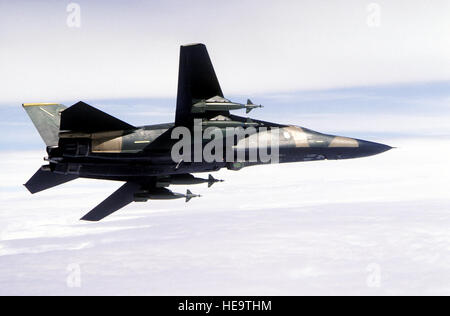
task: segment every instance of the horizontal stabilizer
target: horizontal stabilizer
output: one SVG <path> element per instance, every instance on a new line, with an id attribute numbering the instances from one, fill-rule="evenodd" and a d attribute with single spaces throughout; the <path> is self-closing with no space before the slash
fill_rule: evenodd
<path id="1" fill-rule="evenodd" d="M 68 182 L 77 178 L 77 176 L 71 175 L 67 175 L 57 174 L 50 171 L 44 170 L 43 171 L 41 167 L 28 181 L 24 186 L 33 194 L 53 187 L 64 183 Z"/>
<path id="2" fill-rule="evenodd" d="M 64 110 L 61 114 L 60 130 L 78 132 L 91 133 L 120 130 L 127 130 L 134 129 L 135 127 L 110 115 L 95 108 L 83 102 L 79 102 Z"/>
<path id="3" fill-rule="evenodd" d="M 131 203 L 134 199 L 134 194 L 140 189 L 141 185 L 133 182 L 127 182 L 87 214 L 80 220 L 89 221 L 99 221 L 111 214 Z"/>

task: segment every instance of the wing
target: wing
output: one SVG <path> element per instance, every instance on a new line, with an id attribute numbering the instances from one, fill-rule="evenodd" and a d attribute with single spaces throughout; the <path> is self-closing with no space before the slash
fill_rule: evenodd
<path id="1" fill-rule="evenodd" d="M 180 51 L 179 74 L 178 82 L 177 105 L 175 123 L 178 126 L 192 126 L 194 115 L 192 112 L 192 107 L 193 103 L 199 100 L 205 100 L 217 96 L 224 97 L 206 48 L 205 44 L 192 44 L 190 45 L 181 46 Z"/>
<path id="2" fill-rule="evenodd" d="M 89 221 L 99 221 L 104 218 L 134 201 L 134 194 L 140 189 L 141 185 L 137 183 L 133 182 L 127 182 L 123 185 L 106 199 L 87 214 L 80 220 Z"/>

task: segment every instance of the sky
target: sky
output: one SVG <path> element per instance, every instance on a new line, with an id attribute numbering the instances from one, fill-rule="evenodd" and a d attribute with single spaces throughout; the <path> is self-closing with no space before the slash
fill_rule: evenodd
<path id="1" fill-rule="evenodd" d="M 68 1 L 0 1 L 0 163 L 3 167 L 0 179 L 0 295 L 166 294 L 171 295 L 300 295 L 304 294 L 389 295 L 450 295 L 449 173 L 450 127 L 450 3 L 446 1 L 230 1 L 224 2 L 198 1 L 78 1 L 81 27 L 70 27 Z M 205 42 L 226 98 L 243 103 L 248 98 L 265 108 L 251 111 L 251 118 L 303 126 L 323 132 L 381 142 L 397 148 L 377 156 L 357 160 L 312 162 L 247 168 L 237 172 L 223 170 L 213 176 L 226 180 L 208 189 L 205 184 L 188 188 L 203 196 L 186 204 L 182 200 L 135 203 L 99 223 L 82 223 L 78 219 L 119 187 L 118 183 L 81 179 L 31 196 L 22 185 L 43 163 L 46 148 L 20 104 L 24 102 L 60 102 L 69 106 L 81 100 L 136 126 L 174 121 L 179 45 L 194 42 Z M 187 186 L 173 187 L 174 192 L 185 192 Z"/>
<path id="2" fill-rule="evenodd" d="M 78 1 L 80 27 L 74 26 L 68 1 L 2 1 L 0 9 L 0 82 L 2 103 L 17 103 L 44 101 L 61 102 L 78 98 L 126 98 L 175 97 L 176 91 L 179 46 L 186 43 L 204 42 L 214 57 L 214 64 L 225 94 L 283 92 L 377 85 L 382 84 L 448 81 L 450 77 L 450 21 L 448 17 L 450 3 L 444 0 L 384 1 L 373 2 L 356 0 L 344 1 L 233 1 L 221 2 L 199 1 Z"/>

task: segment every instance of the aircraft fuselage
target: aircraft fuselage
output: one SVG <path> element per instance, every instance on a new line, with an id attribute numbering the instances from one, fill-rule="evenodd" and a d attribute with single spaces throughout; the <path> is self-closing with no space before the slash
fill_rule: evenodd
<path id="1" fill-rule="evenodd" d="M 72 133 L 60 133 L 60 145 L 56 148 L 48 148 L 49 158 L 53 171 L 57 173 L 76 175 L 80 177 L 123 180 L 136 176 L 157 176 L 216 171 L 222 168 L 237 170 L 247 166 L 266 164 L 258 154 L 255 160 L 250 160 L 250 153 L 259 144 L 245 143 L 244 139 L 232 144 L 233 159 L 229 160 L 225 155 L 225 149 L 222 158 L 212 162 L 191 160 L 191 162 L 181 161 L 174 161 L 170 151 L 175 141 L 170 136 L 174 123 L 143 126 L 130 130 L 86 134 Z M 277 163 L 284 163 L 323 160 L 332 160 L 358 158 L 374 155 L 392 148 L 386 145 L 352 138 L 319 133 L 302 127 L 282 125 L 254 120 L 265 132 L 267 128 L 275 128 L 279 129 L 277 137 L 279 150 Z M 255 132 L 245 138 L 258 137 L 259 128 L 255 128 Z M 210 140 L 202 139 L 202 151 Z M 226 133 L 224 129 L 224 147 L 226 142 Z M 240 158 L 237 152 L 245 152 Z M 161 143 L 161 137 L 166 141 Z"/>

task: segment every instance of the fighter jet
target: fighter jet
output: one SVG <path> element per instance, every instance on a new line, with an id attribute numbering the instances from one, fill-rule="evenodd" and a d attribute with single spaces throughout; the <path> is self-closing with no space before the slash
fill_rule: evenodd
<path id="1" fill-rule="evenodd" d="M 352 138 L 324 134 L 302 127 L 267 122 L 231 114 L 230 111 L 243 110 L 247 113 L 262 106 L 253 104 L 249 99 L 246 103 L 233 102 L 224 97 L 205 45 L 201 44 L 189 44 L 180 47 L 179 71 L 175 121 L 171 123 L 143 126 L 133 126 L 81 101 L 69 107 L 55 103 L 25 103 L 23 106 L 46 144 L 47 164 L 40 167 L 24 186 L 33 194 L 79 178 L 85 178 L 120 181 L 124 183 L 121 187 L 83 217 L 84 221 L 98 221 L 133 202 L 142 202 L 155 199 L 184 199 L 188 201 L 197 196 L 189 190 L 184 194 L 172 192 L 167 187 L 174 185 L 190 185 L 204 183 L 210 186 L 219 181 L 211 175 L 207 178 L 195 177 L 193 173 L 213 172 L 222 169 L 239 170 L 245 167 L 270 163 L 281 163 L 366 157 L 388 151 L 391 147 L 383 144 Z M 181 138 L 180 131 L 193 134 L 184 139 L 188 145 L 179 150 Z M 267 156 L 261 154 L 263 148 L 275 159 L 266 160 Z M 213 160 L 203 155 L 209 147 Z M 209 137 L 204 136 L 208 130 Z M 211 146 L 213 138 L 216 143 Z"/>

